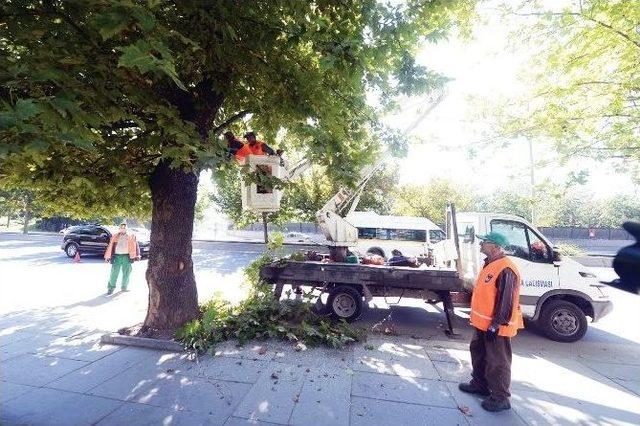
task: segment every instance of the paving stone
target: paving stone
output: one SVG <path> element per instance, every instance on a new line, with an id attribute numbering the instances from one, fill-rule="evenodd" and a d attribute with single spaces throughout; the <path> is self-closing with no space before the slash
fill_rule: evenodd
<path id="1" fill-rule="evenodd" d="M 460 361 L 455 363 L 438 361 L 432 361 L 441 379 L 445 381 L 458 382 L 468 382 L 471 378 L 471 372 L 472 370 L 470 362 Z"/>
<path id="2" fill-rule="evenodd" d="M 591 397 L 578 397 L 556 393 L 546 392 L 550 402 L 547 407 L 540 407 L 537 411 L 543 410 L 550 415 L 580 424 L 617 424 L 640 425 L 640 397 L 627 393 L 621 393 L 616 389 L 612 389 L 608 392 L 604 392 L 597 396 Z M 520 394 L 527 395 L 527 392 L 517 392 L 516 396 Z"/>
<path id="3" fill-rule="evenodd" d="M 349 424 L 350 396 L 352 373 L 344 370 L 335 370 L 322 367 L 318 368 L 309 368 L 303 386 L 288 424 L 297 425 L 340 426 Z"/>
<path id="4" fill-rule="evenodd" d="M 640 366 L 625 364 L 610 363 L 587 361 L 582 363 L 604 376 L 616 381 L 636 381 L 640 380 Z"/>
<path id="5" fill-rule="evenodd" d="M 462 392 L 458 388 L 458 383 L 448 382 L 446 384 L 454 399 L 459 409 L 465 416 L 468 422 L 472 425 L 479 425 L 498 424 L 501 426 L 524 426 L 526 425 L 520 417 L 512 410 L 503 411 L 498 413 L 491 413 L 484 410 L 480 404 L 483 400 L 482 396 Z"/>
<path id="6" fill-rule="evenodd" d="M 323 359 L 323 365 L 327 366 L 330 365 L 336 368 L 351 368 L 353 356 L 353 346 L 351 345 L 341 349 L 323 348 L 324 347 L 296 349 L 296 345 L 292 342 L 270 341 L 266 342 L 260 341 L 250 341 L 240 346 L 234 341 L 228 341 L 222 343 L 216 347 L 215 355 L 220 356 L 254 360 L 273 361 L 293 365 L 303 364 L 305 367 L 316 366 L 318 357 Z"/>
<path id="7" fill-rule="evenodd" d="M 2 380 L 15 383 L 33 386 L 42 386 L 87 365 L 87 362 L 60 358 L 29 354 L 24 354 L 2 362 Z"/>
<path id="8" fill-rule="evenodd" d="M 7 329 L 0 332 L 0 347 L 3 347 L 7 345 L 15 343 L 21 340 L 27 339 L 33 336 L 31 333 L 24 332 L 16 329 Z"/>
<path id="9" fill-rule="evenodd" d="M 220 419 L 218 415 L 210 415 L 206 413 L 186 411 L 177 411 L 165 408 L 142 404 L 130 403 L 124 403 L 119 408 L 97 423 L 98 426 L 120 426 L 130 424 L 134 424 L 137 426 L 152 426 L 159 425 L 170 426 L 221 425 L 225 418 Z"/>
<path id="10" fill-rule="evenodd" d="M 198 362 L 186 362 L 184 374 L 200 376 L 216 379 L 248 383 L 255 383 L 262 372 L 265 371 L 270 362 L 261 360 L 255 361 L 252 359 L 243 359 L 220 356 L 206 356 L 198 359 Z"/>
<path id="11" fill-rule="evenodd" d="M 555 403 L 545 392 L 525 391 L 512 391 L 512 396 L 510 399 L 512 408 L 528 425 L 541 425 L 545 424 L 562 425 L 589 424 L 596 424 L 588 420 L 588 417 L 578 409 L 570 405 L 563 405 Z"/>
<path id="12" fill-rule="evenodd" d="M 38 388 L 30 386 L 18 384 L 8 382 L 0 381 L 0 403 L 3 403 Z"/>
<path id="13" fill-rule="evenodd" d="M 352 390 L 352 395 L 370 398 L 443 407 L 456 407 L 446 384 L 440 381 L 417 378 L 393 376 L 383 374 L 356 372 L 353 377 Z"/>
<path id="14" fill-rule="evenodd" d="M 302 388 L 304 378 L 306 374 L 304 366 L 298 367 L 276 363 L 272 363 L 267 366 L 267 370 L 263 371 L 257 381 L 234 412 L 233 415 L 237 417 L 283 424 L 287 424 Z"/>
<path id="15" fill-rule="evenodd" d="M 365 398 L 353 397 L 350 420 L 350 426 L 407 426 L 430 425 L 438 426 L 451 425 L 468 425 L 467 421 L 457 408 L 448 408 L 419 405 Z"/>
<path id="16" fill-rule="evenodd" d="M 38 354 L 47 349 L 52 345 L 64 342 L 66 338 L 64 337 L 56 336 L 45 334 L 38 334 L 22 333 L 24 334 L 28 334 L 28 337 L 19 339 L 13 342 L 3 346 L 1 348 L 3 356 L 7 358 L 28 353 L 33 354 Z"/>
<path id="17" fill-rule="evenodd" d="M 168 376 L 138 387 L 133 398 L 135 402 L 159 406 L 176 410 L 197 411 L 216 415 L 223 420 L 230 416 L 239 403 L 249 391 L 251 385 L 243 383 L 228 382 L 204 378 L 176 375 Z"/>
<path id="18" fill-rule="evenodd" d="M 470 354 L 468 348 L 464 350 L 440 347 L 427 347 L 425 351 L 430 360 L 433 361 L 445 362 L 454 363 L 466 362 L 470 363 L 471 359 Z"/>
<path id="19" fill-rule="evenodd" d="M 384 342 L 379 344 L 360 345 L 354 349 L 354 358 L 353 369 L 355 370 L 412 377 L 417 377 L 433 379 L 437 379 L 439 376 L 433 364 L 421 346 L 388 342 Z"/>
<path id="20" fill-rule="evenodd" d="M 224 424 L 224 426 L 265 426 L 280 425 L 275 423 L 260 421 L 253 419 L 248 419 L 236 417 L 230 417 Z"/>
<path id="21" fill-rule="evenodd" d="M 9 400 L 3 407 L 0 417 L 9 424 L 52 425 L 89 425 L 95 423 L 115 410 L 120 406 L 121 402 L 108 399 L 44 388 L 38 388 L 17 398 Z"/>
<path id="22" fill-rule="evenodd" d="M 48 387 L 79 392 L 86 392 L 133 366 L 144 362 L 151 363 L 158 355 L 156 351 L 133 348 L 124 348 L 65 376 L 47 385 Z"/>
<path id="23" fill-rule="evenodd" d="M 138 368 L 141 366 L 137 365 L 127 369 L 122 372 L 87 391 L 88 394 L 111 398 L 124 401 L 134 401 L 140 394 L 143 390 L 147 391 L 150 386 L 161 380 L 167 379 L 174 376 L 169 374 L 163 373 L 150 368 Z"/>

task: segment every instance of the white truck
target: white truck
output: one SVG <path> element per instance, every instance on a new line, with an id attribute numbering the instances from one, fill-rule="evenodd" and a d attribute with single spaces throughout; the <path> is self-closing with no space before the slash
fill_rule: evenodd
<path id="1" fill-rule="evenodd" d="M 447 211 L 446 239 L 429 245 L 434 248 L 425 265 L 417 269 L 404 267 L 345 264 L 347 249 L 358 246 L 360 230 L 346 219 L 354 212 L 366 184 L 382 165 L 380 164 L 363 168 L 361 179 L 354 188 L 342 188 L 317 212 L 316 219 L 328 242 L 332 263 L 308 262 L 287 262 L 264 268 L 262 277 L 276 286 L 276 293 L 280 294 L 283 285 L 310 286 L 328 294 L 329 308 L 336 317 L 353 320 L 358 317 L 365 302 L 376 296 L 391 296 L 421 298 L 430 303 L 443 303 L 451 332 L 453 305 L 463 306 L 468 303 L 475 278 L 484 261 L 476 236 L 494 231 L 504 234 L 510 242 L 505 251 L 518 266 L 523 281 L 520 293 L 520 299 L 523 315 L 553 340 L 569 342 L 580 340 L 587 331 L 589 317 L 595 322 L 611 311 L 612 307 L 606 288 L 589 270 L 570 258 L 562 258 L 549 241 L 532 225 L 517 216 L 497 213 L 456 213 L 453 207 Z M 246 184 L 243 189 L 243 206 L 254 211 L 278 211 L 281 193 L 277 190 L 262 191 L 254 184 Z M 301 164 L 289 172 L 282 166 L 279 157 L 248 157 L 248 163 L 254 170 L 260 166 L 276 177 L 281 176 L 288 180 L 299 173 L 307 166 Z"/>
<path id="2" fill-rule="evenodd" d="M 612 303 L 607 292 L 607 286 L 599 282 L 596 276 L 575 260 L 560 255 L 547 238 L 532 225 L 522 218 L 513 215 L 497 213 L 476 213 L 471 212 L 456 214 L 456 224 L 459 246 L 461 274 L 466 287 L 471 289 L 476 276 L 484 263 L 484 255 L 480 254 L 479 242 L 475 235 L 483 235 L 493 231 L 501 232 L 510 241 L 505 251 L 517 265 L 522 278 L 520 300 L 523 316 L 553 340 L 569 342 L 581 339 L 587 331 L 588 324 L 587 316 L 594 322 L 606 315 L 612 310 Z"/>

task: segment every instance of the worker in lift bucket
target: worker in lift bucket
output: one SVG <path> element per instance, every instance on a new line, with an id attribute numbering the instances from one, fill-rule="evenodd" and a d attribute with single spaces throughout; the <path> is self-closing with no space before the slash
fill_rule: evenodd
<path id="1" fill-rule="evenodd" d="M 497 232 L 492 232 L 486 235 L 477 237 L 481 240 L 480 250 L 486 257 L 484 265 L 477 278 L 472 295 L 470 321 L 475 330 L 470 345 L 472 363 L 472 378 L 470 382 L 459 384 L 459 389 L 464 392 L 486 396 L 480 405 L 487 411 L 496 412 L 510 409 L 510 398 L 511 363 L 512 359 L 511 340 L 523 326 L 523 321 L 519 301 L 521 278 L 515 263 L 506 256 L 503 249 L 508 245 L 507 237 Z"/>
<path id="2" fill-rule="evenodd" d="M 244 135 L 252 155 L 276 155 L 276 152 L 268 145 L 262 141 L 257 140 L 256 134 L 252 130 Z"/>
<path id="3" fill-rule="evenodd" d="M 227 144 L 228 153 L 229 157 L 235 157 L 236 161 L 240 163 L 243 162 L 246 156 L 252 154 L 252 152 L 248 144 L 244 142 L 235 136 L 233 132 L 227 130 L 224 134 Z"/>

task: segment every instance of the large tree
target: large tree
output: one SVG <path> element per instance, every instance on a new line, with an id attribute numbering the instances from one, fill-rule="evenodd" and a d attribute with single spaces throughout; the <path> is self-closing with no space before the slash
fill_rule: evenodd
<path id="1" fill-rule="evenodd" d="M 637 166 L 640 156 L 640 66 L 640 34 L 637 29 L 640 18 L 640 8 L 637 1 L 619 0 L 573 0 L 568 2 L 542 2 L 535 1 L 505 2 L 505 19 L 514 29 L 513 40 L 520 52 L 528 48 L 531 58 L 522 76 L 530 90 L 520 94 L 515 98 L 492 104 L 491 116 L 498 117 L 500 135 L 510 139 L 517 135 L 552 141 L 564 160 L 581 156 L 601 159 L 614 158 L 640 177 Z"/>
<path id="2" fill-rule="evenodd" d="M 146 275 L 149 287 L 149 305 L 144 327 L 151 330 L 171 330 L 197 315 L 197 295 L 191 255 L 191 240 L 199 170 L 226 162 L 218 135 L 239 120 L 251 118 L 250 125 L 270 139 L 283 128 L 304 142 L 310 157 L 326 166 L 329 173 L 350 176 L 380 149 L 374 136 L 377 112 L 366 104 L 367 93 L 377 96 L 385 106 L 398 95 L 430 91 L 441 78 L 413 61 L 421 42 L 439 40 L 457 23 L 467 24 L 474 10 L 473 0 L 384 2 L 375 1 L 307 1 L 285 0 L 253 1 L 13 0 L 0 5 L 0 91 L 2 98 L 0 121 L 0 177 L 3 185 L 38 188 L 43 200 L 64 214 L 111 216 L 152 212 L 151 251 Z"/>

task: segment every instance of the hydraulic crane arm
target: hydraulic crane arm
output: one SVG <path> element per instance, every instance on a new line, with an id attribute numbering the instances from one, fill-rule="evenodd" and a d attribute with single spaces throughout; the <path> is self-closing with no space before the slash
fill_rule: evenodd
<path id="1" fill-rule="evenodd" d="M 341 214 L 349 207 L 349 212 L 355 211 L 361 195 L 367 183 L 376 173 L 381 168 L 384 163 L 381 161 L 374 165 L 364 167 L 360 174 L 360 179 L 354 188 L 343 187 L 330 199 L 325 204 L 316 214 L 317 222 L 327 240 L 331 245 L 345 247 L 353 246 L 357 243 L 358 237 L 357 229 L 346 220 Z"/>

